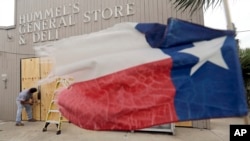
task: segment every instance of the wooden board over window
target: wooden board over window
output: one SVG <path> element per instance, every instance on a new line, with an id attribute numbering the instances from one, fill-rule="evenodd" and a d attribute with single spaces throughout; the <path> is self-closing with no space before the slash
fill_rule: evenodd
<path id="1" fill-rule="evenodd" d="M 22 85 L 21 90 L 30 89 L 28 88 L 34 87 L 38 88 L 36 84 L 40 79 L 40 68 L 39 64 L 40 60 L 39 58 L 28 58 L 30 59 L 25 59 L 21 60 L 21 87 Z M 40 120 L 41 116 L 40 113 L 40 100 L 38 96 L 38 92 L 37 92 L 33 94 L 34 103 L 32 107 L 33 113 L 33 118 Z M 22 114 L 22 118 L 23 120 L 27 120 L 27 116 L 26 112 L 23 111 Z M 23 110 L 25 110 L 24 108 Z"/>

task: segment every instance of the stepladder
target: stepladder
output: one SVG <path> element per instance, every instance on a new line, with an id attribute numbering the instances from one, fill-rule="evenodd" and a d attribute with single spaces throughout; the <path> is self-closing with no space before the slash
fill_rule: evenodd
<path id="1" fill-rule="evenodd" d="M 57 99 L 58 89 L 62 88 L 60 87 L 64 87 L 66 88 L 70 85 L 70 81 L 66 79 L 59 79 L 56 84 L 56 88 L 52 96 L 52 97 L 48 110 L 45 121 L 45 125 L 42 131 L 45 132 L 46 132 L 49 125 L 51 124 L 55 124 L 57 128 L 57 132 L 56 133 L 57 135 L 61 134 L 61 126 L 63 121 L 66 121 L 60 112 L 57 105 Z"/>

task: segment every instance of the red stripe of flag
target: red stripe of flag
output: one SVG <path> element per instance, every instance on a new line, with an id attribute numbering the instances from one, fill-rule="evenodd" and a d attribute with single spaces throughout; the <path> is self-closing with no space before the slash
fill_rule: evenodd
<path id="1" fill-rule="evenodd" d="M 132 130 L 154 126 L 173 121 L 177 121 L 177 117 L 174 105 L 175 88 L 170 77 L 172 65 L 172 60 L 169 59 L 159 61 L 138 66 L 88 81 L 76 83 L 72 85 L 67 89 L 61 91 L 58 99 L 58 103 L 62 114 L 73 123 L 82 128 L 94 130 Z"/>

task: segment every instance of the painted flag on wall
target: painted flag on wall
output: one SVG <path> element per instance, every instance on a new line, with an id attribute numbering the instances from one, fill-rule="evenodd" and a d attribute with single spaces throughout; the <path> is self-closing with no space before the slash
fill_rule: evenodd
<path id="1" fill-rule="evenodd" d="M 68 75 L 74 78 L 75 82 L 66 89 L 61 90 L 58 99 L 61 113 L 74 124 L 82 128 L 93 130 L 134 130 L 173 122 L 191 120 L 226 117 L 243 116 L 247 114 L 247 107 L 243 82 L 236 44 L 233 31 L 227 31 L 211 29 L 199 25 L 176 19 L 170 18 L 167 25 L 155 23 L 122 23 L 108 29 L 86 35 L 65 39 L 50 46 L 40 48 L 46 53 L 54 58 L 56 62 L 54 70 L 50 77 Z"/>

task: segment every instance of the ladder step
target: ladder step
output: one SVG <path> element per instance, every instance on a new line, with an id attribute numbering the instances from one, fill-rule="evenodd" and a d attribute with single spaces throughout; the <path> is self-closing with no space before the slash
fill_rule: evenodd
<path id="1" fill-rule="evenodd" d="M 59 110 L 49 110 L 49 112 L 52 112 L 59 113 Z"/>
<path id="2" fill-rule="evenodd" d="M 48 120 L 45 122 L 55 124 L 59 124 L 61 122 L 59 121 L 52 120 Z"/>

